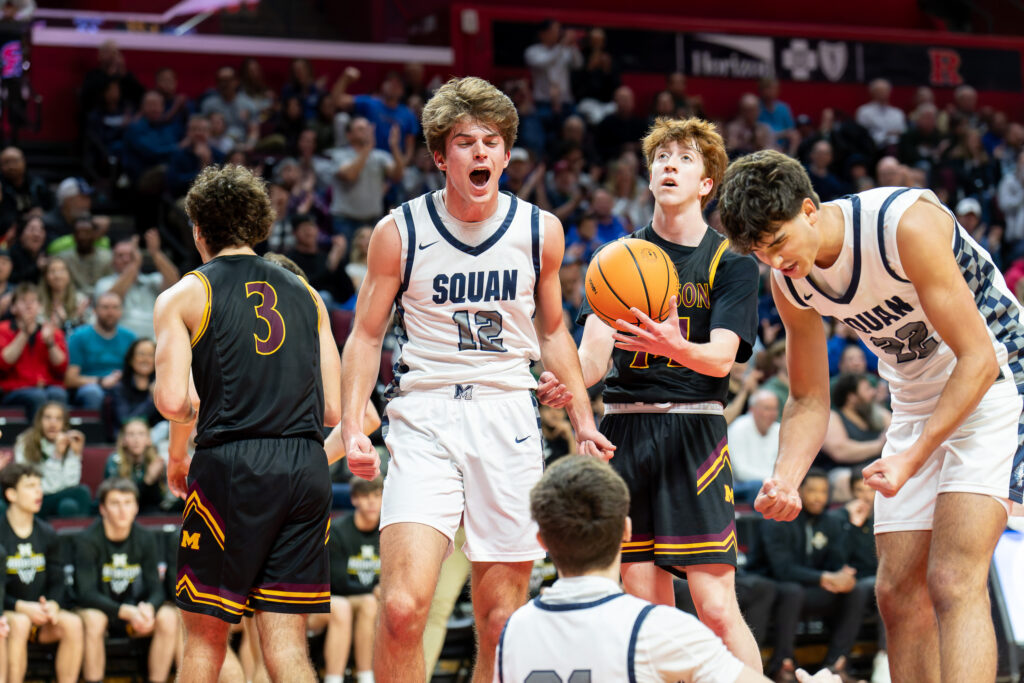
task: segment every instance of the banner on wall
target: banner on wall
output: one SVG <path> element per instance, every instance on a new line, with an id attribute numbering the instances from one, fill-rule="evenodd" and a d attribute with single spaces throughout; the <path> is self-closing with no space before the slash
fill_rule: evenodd
<path id="1" fill-rule="evenodd" d="M 695 77 L 752 79 L 772 75 L 786 81 L 848 83 L 866 83 L 876 78 L 886 78 L 896 86 L 929 84 L 934 87 L 954 87 L 967 83 L 980 90 L 1018 92 L 1022 89 L 1021 50 L 1007 49 L 818 39 L 807 37 L 780 37 L 709 33 L 682 33 L 637 29 L 619 29 L 607 27 L 605 31 L 609 50 L 626 71 L 663 73 L 676 69 Z M 495 65 L 501 67 L 523 66 L 523 51 L 536 40 L 537 25 L 521 22 L 495 21 L 493 25 Z"/>

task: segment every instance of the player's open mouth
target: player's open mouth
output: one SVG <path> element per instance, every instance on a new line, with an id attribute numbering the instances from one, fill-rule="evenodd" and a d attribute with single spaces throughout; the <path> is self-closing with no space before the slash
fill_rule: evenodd
<path id="1" fill-rule="evenodd" d="M 676 182 L 672 179 L 671 178 L 667 178 L 662 181 L 661 186 L 664 187 L 675 187 L 677 186 Z"/>
<path id="2" fill-rule="evenodd" d="M 471 182 L 475 187 L 482 188 L 486 186 L 491 175 L 490 169 L 478 169 L 471 172 L 469 176 Z"/>

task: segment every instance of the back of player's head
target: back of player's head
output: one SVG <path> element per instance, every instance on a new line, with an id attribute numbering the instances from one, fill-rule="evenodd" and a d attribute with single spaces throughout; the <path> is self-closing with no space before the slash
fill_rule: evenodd
<path id="1" fill-rule="evenodd" d="M 189 218 L 198 228 L 212 254 L 230 246 L 252 246 L 267 239 L 274 216 L 265 182 L 243 166 L 230 164 L 222 166 L 207 166 L 196 178 L 185 199 L 185 209 Z"/>
<path id="2" fill-rule="evenodd" d="M 354 476 L 350 479 L 350 493 L 351 497 L 368 495 L 383 491 L 383 478 L 379 475 L 371 480 L 366 480 L 360 477 Z"/>
<path id="3" fill-rule="evenodd" d="M 286 256 L 273 252 L 269 252 L 263 256 L 264 260 L 270 261 L 296 275 L 304 281 L 308 281 L 305 273 L 293 260 Z"/>
<path id="4" fill-rule="evenodd" d="M 139 493 L 138 488 L 134 482 L 129 479 L 122 477 L 111 477 L 103 481 L 97 489 L 96 498 L 99 505 L 105 505 L 106 500 L 110 493 L 116 492 L 131 494 L 138 503 Z"/>
<path id="5" fill-rule="evenodd" d="M 560 459 L 549 468 L 532 490 L 530 496 L 531 515 L 538 524 L 540 536 L 556 566 L 563 575 L 576 575 L 611 565 L 620 551 L 625 522 L 629 507 L 629 492 L 623 480 L 606 463 L 594 458 L 583 456 L 569 456 Z"/>
<path id="6" fill-rule="evenodd" d="M 519 120 L 516 109 L 510 98 L 489 82 L 476 77 L 451 78 L 439 88 L 426 104 L 422 113 L 422 125 L 427 146 L 430 152 L 444 154 L 447 141 L 453 128 L 463 120 L 475 120 L 495 130 L 503 139 L 506 151 L 511 150 L 516 139 Z"/>
<path id="7" fill-rule="evenodd" d="M 40 472 L 33 464 L 13 462 L 0 469 L 0 490 L 3 494 L 5 500 L 7 500 L 6 494 L 8 490 L 16 489 L 20 481 L 26 477 L 42 478 Z"/>
<path id="8" fill-rule="evenodd" d="M 743 252 L 749 252 L 775 232 L 781 224 L 796 217 L 800 211 L 804 199 L 811 199 L 816 207 L 820 207 L 820 200 L 811 185 L 809 177 L 800 162 L 776 150 L 764 150 L 743 157 L 732 162 L 725 174 L 719 198 L 722 225 L 734 248 Z"/>
<path id="9" fill-rule="evenodd" d="M 724 141 L 713 123 L 698 118 L 676 119 L 663 117 L 656 120 L 642 141 L 642 148 L 648 168 L 652 167 L 656 151 L 662 146 L 670 142 L 675 142 L 682 145 L 691 144 L 700 152 L 704 166 L 704 177 L 709 178 L 713 181 L 712 191 L 700 199 L 703 208 L 715 195 L 721 184 L 728 162 Z"/>

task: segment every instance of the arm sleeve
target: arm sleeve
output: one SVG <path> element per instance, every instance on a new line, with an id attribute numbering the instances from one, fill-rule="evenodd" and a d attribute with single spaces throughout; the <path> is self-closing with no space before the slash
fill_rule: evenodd
<path id="1" fill-rule="evenodd" d="M 69 449 L 63 459 L 61 471 L 60 489 L 64 489 L 80 485 L 81 480 L 82 462 L 81 457 L 73 453 Z"/>
<path id="2" fill-rule="evenodd" d="M 711 287 L 711 330 L 722 328 L 727 329 L 737 334 L 741 341 L 737 353 L 737 362 L 744 362 L 750 358 L 757 333 L 758 318 L 757 314 L 759 270 L 755 260 L 749 256 L 739 256 L 727 252 L 722 258 L 714 275 L 714 280 Z"/>
<path id="3" fill-rule="evenodd" d="M 635 654 L 635 672 L 645 672 L 646 676 L 637 675 L 638 680 L 686 681 L 690 683 L 734 683 L 744 668 L 742 662 L 729 652 L 721 640 L 709 629 L 689 614 L 660 605 L 651 610 L 640 629 Z"/>
<path id="4" fill-rule="evenodd" d="M 800 522 L 787 522 L 767 521 L 762 526 L 762 535 L 764 555 L 769 566 L 771 576 L 777 580 L 795 582 L 807 585 L 818 585 L 822 572 L 805 565 L 803 561 L 803 555 L 795 545 L 799 540 L 794 540 L 795 532 L 801 533 Z"/>

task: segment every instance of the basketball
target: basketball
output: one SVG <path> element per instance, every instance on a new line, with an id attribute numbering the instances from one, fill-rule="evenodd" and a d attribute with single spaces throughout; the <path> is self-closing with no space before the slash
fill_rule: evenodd
<path id="1" fill-rule="evenodd" d="M 663 321 L 669 314 L 671 297 L 678 296 L 680 286 L 676 269 L 668 254 L 658 246 L 646 240 L 627 238 L 614 241 L 601 249 L 587 270 L 585 286 L 587 300 L 594 314 L 611 327 L 617 318 L 635 324 L 640 324 L 629 308 L 635 307 L 657 322 Z"/>

